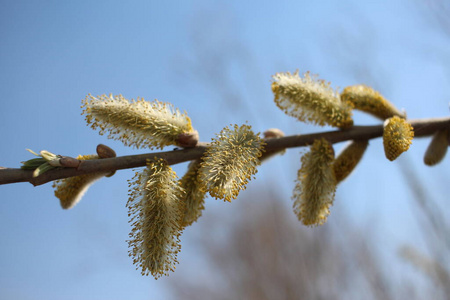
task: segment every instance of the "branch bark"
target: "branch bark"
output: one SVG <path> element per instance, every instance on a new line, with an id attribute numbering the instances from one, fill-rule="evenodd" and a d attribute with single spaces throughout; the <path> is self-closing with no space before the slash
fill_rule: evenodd
<path id="1" fill-rule="evenodd" d="M 78 168 L 62 168 L 51 170 L 37 177 L 32 177 L 33 171 L 16 168 L 4 168 L 0 167 L 0 184 L 6 184 L 22 182 L 29 182 L 35 186 L 44 184 L 53 180 L 97 172 L 111 172 L 116 170 L 127 169 L 145 166 L 147 159 L 158 158 L 163 158 L 171 165 L 193 160 L 201 157 L 208 146 L 208 143 L 199 143 L 196 147 L 178 150 L 118 157 L 92 160 L 86 160 L 81 162 Z M 280 138 L 266 139 L 266 144 L 265 151 L 272 152 L 288 148 L 299 147 L 306 146 L 312 144 L 315 139 L 324 138 L 334 144 L 340 142 L 350 140 L 365 139 L 369 140 L 383 136 L 383 125 L 374 125 L 372 126 L 354 126 L 347 130 L 339 130 L 303 135 L 294 135 Z M 429 136 L 441 129 L 450 129 L 450 117 L 441 118 L 408 120 L 414 129 L 415 137 Z"/>

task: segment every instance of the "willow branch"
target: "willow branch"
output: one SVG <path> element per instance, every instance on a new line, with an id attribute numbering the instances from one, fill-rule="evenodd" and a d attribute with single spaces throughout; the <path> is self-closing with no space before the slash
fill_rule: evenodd
<path id="1" fill-rule="evenodd" d="M 171 165 L 193 160 L 201 157 L 208 146 L 208 143 L 199 143 L 196 147 L 179 150 L 118 157 L 92 160 L 87 160 L 81 161 L 78 168 L 62 168 L 51 170 L 36 177 L 32 176 L 33 171 L 14 168 L 0 168 L 0 184 L 7 184 L 21 182 L 29 182 L 35 186 L 44 184 L 53 180 L 96 172 L 110 172 L 118 170 L 142 167 L 146 165 L 147 159 L 159 158 L 163 158 Z M 267 139 L 265 149 L 267 153 L 289 148 L 306 146 L 312 144 L 315 139 L 325 138 L 332 143 L 336 143 L 349 140 L 353 140 L 364 139 L 369 140 L 383 136 L 383 125 L 375 125 L 373 126 L 354 126 L 347 130 L 339 130 L 303 135 L 295 135 L 279 138 Z M 429 136 L 441 129 L 450 129 L 450 117 L 441 118 L 408 120 L 414 129 L 415 137 Z"/>

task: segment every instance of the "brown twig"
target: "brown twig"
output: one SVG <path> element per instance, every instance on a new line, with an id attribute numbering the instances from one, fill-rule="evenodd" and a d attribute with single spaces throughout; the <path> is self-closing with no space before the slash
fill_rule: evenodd
<path id="1" fill-rule="evenodd" d="M 13 168 L 0 168 L 0 184 L 7 184 L 21 182 L 29 182 L 35 186 L 44 184 L 53 180 L 75 176 L 95 172 L 109 172 L 117 170 L 133 168 L 145 166 L 147 159 L 158 158 L 163 158 L 171 165 L 200 158 L 208 146 L 208 143 L 198 143 L 197 147 L 179 150 L 118 157 L 92 160 L 81 161 L 79 168 L 60 168 L 48 171 L 36 177 L 32 177 L 33 171 Z M 324 138 L 332 143 L 336 143 L 349 140 L 366 139 L 368 140 L 382 136 L 383 132 L 383 125 L 375 125 L 373 126 L 355 126 L 347 130 L 338 130 L 312 134 L 287 136 L 287 137 L 267 139 L 265 148 L 268 152 L 289 148 L 306 146 L 312 144 L 315 139 Z M 440 129 L 450 128 L 450 117 L 441 118 L 410 120 L 408 121 L 414 127 L 415 137 L 428 136 Z"/>

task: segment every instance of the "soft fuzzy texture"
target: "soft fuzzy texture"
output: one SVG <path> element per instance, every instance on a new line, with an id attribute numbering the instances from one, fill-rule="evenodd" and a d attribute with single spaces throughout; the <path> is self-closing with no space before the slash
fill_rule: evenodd
<path id="1" fill-rule="evenodd" d="M 100 128 L 100 134 L 109 133 L 108 138 L 122 141 L 127 146 L 132 146 L 138 148 L 162 148 L 168 145 L 177 145 L 177 141 L 180 135 L 195 132 L 192 127 L 190 118 L 186 114 L 182 114 L 169 103 L 160 102 L 156 100 L 152 102 L 148 102 L 143 99 L 130 102 L 122 96 L 103 95 L 96 97 L 89 95 L 83 101 L 83 112 L 86 116 L 86 122 L 94 129 Z"/>
<path id="2" fill-rule="evenodd" d="M 363 155 L 366 150 L 369 143 L 368 140 L 359 140 L 355 141 L 351 141 L 336 158 L 333 164 L 333 168 L 337 183 L 339 183 L 345 179 L 346 177 L 350 175 L 357 165 L 362 158 Z"/>
<path id="3" fill-rule="evenodd" d="M 260 164 L 259 156 L 261 156 L 264 143 L 259 137 L 251 131 L 251 127 L 247 125 L 239 126 L 235 125 L 232 129 L 226 127 L 218 134 L 217 138 L 212 141 L 211 145 L 206 151 L 202 159 L 200 171 L 200 182 L 202 182 L 202 189 L 209 192 L 211 196 L 228 201 L 232 199 L 236 199 L 240 190 L 245 189 L 245 186 L 251 178 L 257 171 L 256 167 Z"/>
<path id="4" fill-rule="evenodd" d="M 77 176 L 56 180 L 54 181 L 52 186 L 55 190 L 54 194 L 60 201 L 61 207 L 64 209 L 70 209 L 74 207 L 82 198 L 92 184 L 101 178 L 105 176 L 111 172 L 97 172 L 88 174 Z M 83 160 L 98 159 L 98 155 L 80 155 L 76 158 L 79 160 Z"/>
<path id="5" fill-rule="evenodd" d="M 390 118 L 394 116 L 405 117 L 395 106 L 386 99 L 378 92 L 367 86 L 363 85 L 357 85 L 351 86 L 345 88 L 341 94 L 341 99 L 351 104 L 354 109 L 360 110 L 370 114 L 382 120 Z"/>
<path id="6" fill-rule="evenodd" d="M 352 107 L 346 102 L 341 101 L 339 93 L 333 90 L 327 82 L 317 79 L 317 76 L 306 73 L 302 79 L 296 71 L 294 74 L 288 73 L 278 73 L 273 76 L 272 88 L 277 106 L 287 114 L 294 117 L 303 122 L 313 123 L 321 126 L 328 125 L 340 128 L 348 128 L 353 125 L 352 114 Z"/>
<path id="7" fill-rule="evenodd" d="M 325 223 L 330 212 L 330 207 L 333 203 L 336 189 L 336 180 L 333 169 L 334 151 L 331 144 L 326 139 L 319 139 L 314 141 L 313 145 L 310 147 L 310 151 L 304 154 L 301 159 L 302 166 L 299 170 L 293 197 L 294 203 L 293 205 L 294 211 L 298 218 L 304 225 L 311 226 L 321 225 Z"/>
<path id="8" fill-rule="evenodd" d="M 176 175 L 163 159 L 148 161 L 148 166 L 139 173 L 138 171 L 130 183 L 129 199 L 127 203 L 132 228 L 128 243 L 130 248 L 129 253 L 137 269 L 141 269 L 142 275 L 152 274 L 156 279 L 163 275 L 167 275 L 169 271 L 174 271 L 177 260 L 177 255 L 181 248 L 179 237 L 182 231 L 181 220 L 184 207 L 184 202 L 181 200 L 183 196 L 183 191 L 177 182 Z"/>
<path id="9" fill-rule="evenodd" d="M 383 138 L 383 143 L 386 157 L 391 161 L 395 160 L 399 156 L 404 152 L 408 150 L 412 142 L 414 135 L 413 127 L 402 118 L 395 116 L 385 121 L 384 125 Z"/>

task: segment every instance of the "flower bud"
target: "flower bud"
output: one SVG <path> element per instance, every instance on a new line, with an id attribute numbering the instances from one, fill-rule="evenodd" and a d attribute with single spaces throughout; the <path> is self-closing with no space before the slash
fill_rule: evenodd
<path id="1" fill-rule="evenodd" d="M 426 151 L 424 158 L 424 163 L 429 166 L 433 166 L 437 164 L 442 161 L 446 154 L 449 145 L 448 144 L 447 138 L 449 130 L 445 129 L 444 130 L 440 130 L 435 133 Z"/>
<path id="2" fill-rule="evenodd" d="M 404 152 L 408 150 L 412 142 L 414 135 L 413 127 L 402 118 L 395 116 L 391 118 L 386 120 L 384 124 L 383 137 L 383 143 L 386 157 L 391 161 L 395 160 L 399 156 Z"/>

